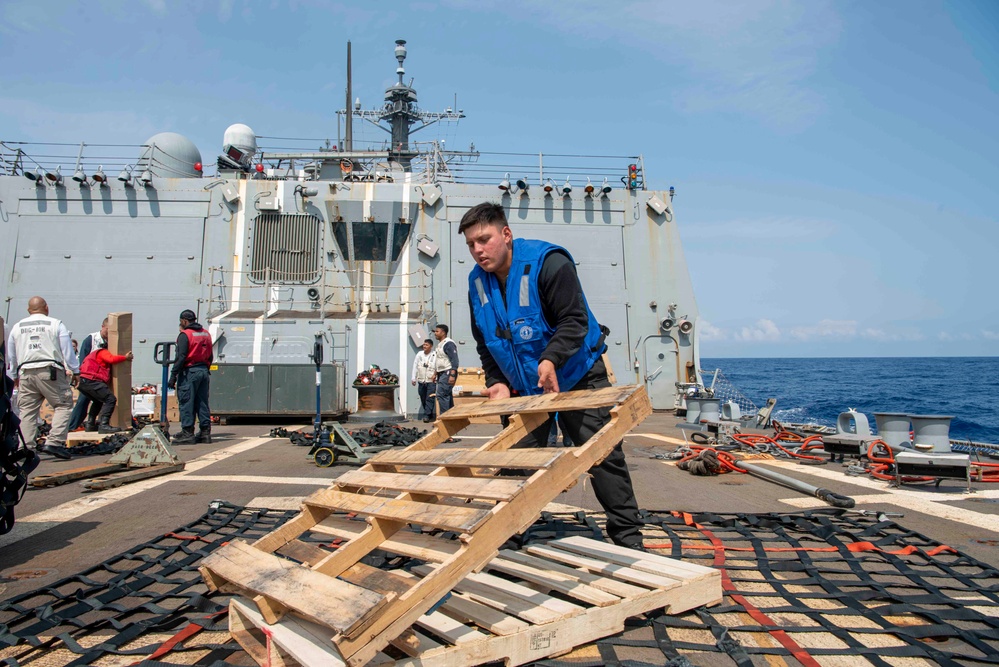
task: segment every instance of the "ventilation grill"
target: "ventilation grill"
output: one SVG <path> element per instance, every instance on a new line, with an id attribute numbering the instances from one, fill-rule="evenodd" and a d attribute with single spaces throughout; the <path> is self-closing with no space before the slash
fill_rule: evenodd
<path id="1" fill-rule="evenodd" d="M 256 217 L 252 227 L 250 281 L 257 283 L 271 282 L 307 284 L 315 282 L 321 276 L 322 238 L 322 222 L 318 217 L 310 215 L 266 213 Z"/>

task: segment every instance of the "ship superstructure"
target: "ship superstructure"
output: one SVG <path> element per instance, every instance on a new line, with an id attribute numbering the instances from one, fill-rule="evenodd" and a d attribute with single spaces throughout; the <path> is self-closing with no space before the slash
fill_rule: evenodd
<path id="1" fill-rule="evenodd" d="M 178 312 L 193 307 L 214 337 L 218 367 L 213 380 L 213 408 L 223 414 L 309 413 L 314 407 L 314 345 L 323 345 L 325 409 L 354 408 L 347 382 L 374 362 L 407 378 L 417 348 L 436 323 L 448 323 L 463 367 L 479 365 L 469 323 L 466 277 L 474 264 L 456 230 L 467 209 L 486 200 L 503 204 L 516 237 L 540 238 L 566 247 L 573 256 L 590 305 L 600 322 L 609 327 L 608 354 L 618 383 L 645 383 L 656 409 L 673 409 L 678 391 L 698 381 L 697 310 L 672 206 L 673 192 L 646 189 L 642 156 L 599 157 L 449 150 L 440 141 L 414 142 L 411 133 L 434 122 L 458 122 L 463 111 L 425 112 L 418 108 L 416 90 L 404 81 L 405 41 L 396 44 L 398 82 L 387 89 L 383 108 L 365 111 L 348 102 L 341 117 L 383 127 L 387 135 L 384 145 L 356 149 L 349 129 L 343 142 L 308 152 L 266 148 L 247 125 L 235 124 L 226 131 L 215 168 L 207 169 L 195 144 L 177 133 L 160 133 L 137 147 L 137 158 L 120 157 L 131 149 L 81 144 L 76 151 L 9 141 L 0 142 L 0 282 L 7 300 L 0 310 L 8 324 L 23 317 L 28 298 L 39 293 L 79 339 L 97 328 L 106 311 L 134 312 L 134 382 L 157 382 L 161 372 L 153 360 L 153 345 L 176 337 Z M 417 391 L 405 382 L 398 393 L 398 411 L 411 415 L 418 411 Z"/>

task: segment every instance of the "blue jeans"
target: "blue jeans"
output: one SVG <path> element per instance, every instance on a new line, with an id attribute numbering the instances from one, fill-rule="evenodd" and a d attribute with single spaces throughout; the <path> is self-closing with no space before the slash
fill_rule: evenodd
<path id="1" fill-rule="evenodd" d="M 438 374 L 436 390 L 436 397 L 438 405 L 439 414 L 442 414 L 453 407 L 452 387 L 449 383 L 449 371 L 443 371 Z"/>
<path id="2" fill-rule="evenodd" d="M 177 386 L 177 395 L 181 424 L 183 430 L 193 430 L 196 415 L 198 420 L 201 430 L 210 428 L 209 387 L 210 374 L 206 366 L 192 366 L 183 370 L 178 377 Z"/>

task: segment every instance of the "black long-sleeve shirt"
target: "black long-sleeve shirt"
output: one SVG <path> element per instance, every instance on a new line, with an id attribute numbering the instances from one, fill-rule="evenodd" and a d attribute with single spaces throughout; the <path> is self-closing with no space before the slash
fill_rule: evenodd
<path id="1" fill-rule="evenodd" d="M 556 330 L 542 354 L 539 360 L 549 360 L 558 368 L 580 349 L 588 332 L 588 318 L 583 291 L 573 263 L 563 251 L 556 251 L 549 254 L 543 262 L 538 279 L 538 284 L 543 316 L 548 324 Z M 485 376 L 487 388 L 497 383 L 510 384 L 489 351 L 472 314 L 471 328 Z M 500 282 L 500 288 L 506 303 L 506 283 Z M 469 309 L 473 314 L 472 297 L 469 293 Z"/>
<path id="2" fill-rule="evenodd" d="M 169 383 L 175 382 L 185 365 L 190 346 L 189 338 L 182 330 L 178 335 L 176 342 L 177 350 L 177 356 L 171 370 Z M 199 322 L 190 323 L 187 328 L 194 330 L 202 330 L 203 328 Z M 208 365 L 212 365 L 214 358 L 214 351 L 212 348 Z"/>

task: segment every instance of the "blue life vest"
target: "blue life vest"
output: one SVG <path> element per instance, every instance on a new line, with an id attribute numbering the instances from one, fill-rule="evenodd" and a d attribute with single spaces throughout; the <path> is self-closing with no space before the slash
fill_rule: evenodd
<path id="1" fill-rule="evenodd" d="M 503 372 L 510 386 L 521 395 L 540 394 L 538 368 L 541 356 L 555 331 L 543 316 L 538 280 L 544 259 L 553 251 L 567 252 L 561 247 L 539 240 L 514 239 L 512 263 L 508 274 L 505 304 L 497 277 L 475 266 L 469 275 L 469 287 L 474 319 L 493 358 Z M 582 345 L 556 372 L 560 391 L 568 391 L 581 380 L 605 350 L 605 334 L 583 297 L 590 326 Z"/>

